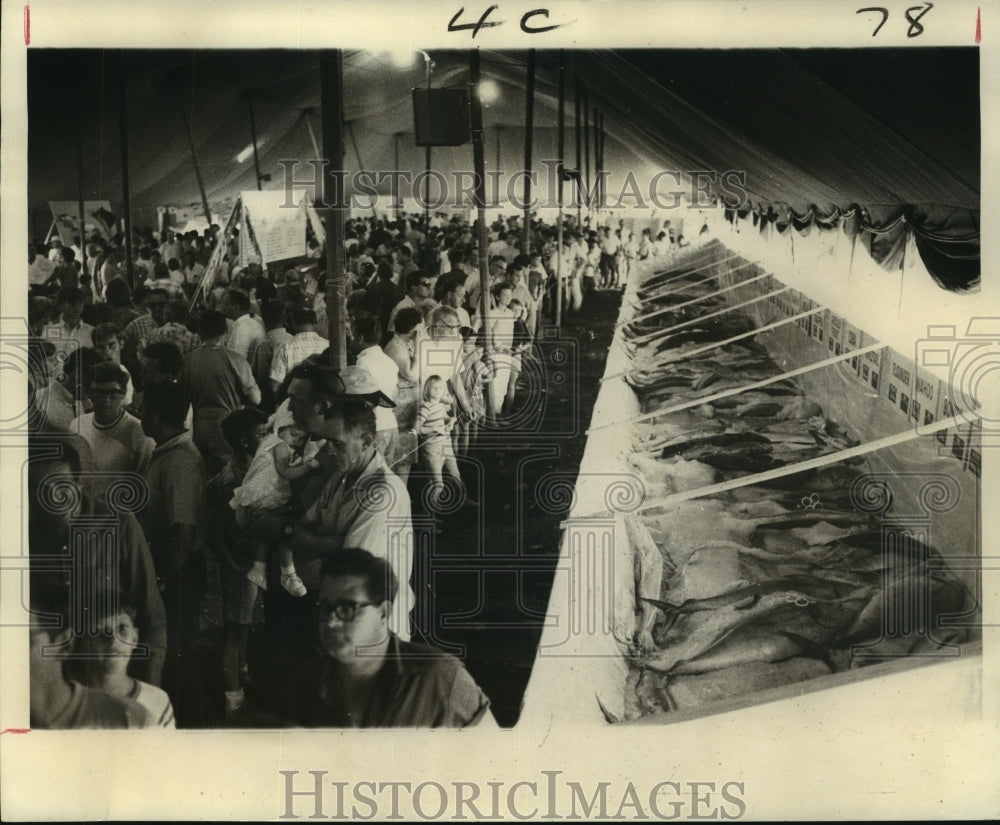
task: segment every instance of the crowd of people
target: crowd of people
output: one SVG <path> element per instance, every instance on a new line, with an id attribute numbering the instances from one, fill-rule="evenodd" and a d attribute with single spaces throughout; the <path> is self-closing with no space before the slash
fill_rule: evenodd
<path id="1" fill-rule="evenodd" d="M 31 713 L 33 727 L 203 726 L 215 701 L 231 725 L 263 713 L 269 723 L 313 726 L 468 725 L 490 719 L 489 702 L 459 661 L 411 637 L 414 593 L 410 470 L 418 465 L 428 477 L 431 516 L 439 505 L 477 507 L 463 485 L 458 458 L 470 453 L 482 426 L 500 426 L 533 397 L 519 397 L 519 375 L 535 352 L 543 319 L 553 315 L 559 288 L 568 312 L 578 311 L 590 289 L 622 286 L 632 262 L 658 252 L 647 230 L 637 242 L 626 228 L 594 227 L 568 219 L 559 250 L 556 228 L 533 221 L 530 247 L 522 248 L 523 229 L 517 218 L 492 225 L 484 319 L 474 227 L 461 218 L 354 219 L 346 225 L 348 347 L 352 364 L 339 372 L 331 367 L 325 283 L 314 238 L 304 261 L 283 263 L 278 274 L 255 262 L 241 267 L 237 237 L 222 237 L 218 226 L 199 232 L 138 232 L 132 250 L 95 235 L 84 247 L 33 244 L 29 254 L 30 406 L 34 422 L 29 466 L 31 587 Z M 273 650 L 288 678 L 279 707 L 252 707 L 246 692 L 248 631 L 261 604 L 280 641 Z M 222 641 L 218 655 L 224 696 L 208 697 L 197 659 L 209 557 L 220 571 Z M 218 243 L 227 244 L 220 266 L 206 273 Z M 111 542 L 92 536 L 94 529 L 112 530 Z"/>

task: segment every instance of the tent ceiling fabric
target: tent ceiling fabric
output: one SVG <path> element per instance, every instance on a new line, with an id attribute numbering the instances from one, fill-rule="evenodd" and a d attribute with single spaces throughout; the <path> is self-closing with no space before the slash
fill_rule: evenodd
<path id="1" fill-rule="evenodd" d="M 578 73 L 594 105 L 604 112 L 607 142 L 605 167 L 613 174 L 610 190 L 631 170 L 639 177 L 657 170 L 744 170 L 747 191 L 754 204 L 784 204 L 801 213 L 816 204 L 824 212 L 858 202 L 876 218 L 911 204 L 943 225 L 978 228 L 980 131 L 978 53 L 974 48 L 973 49 L 779 50 L 565 51 L 567 74 L 567 165 L 575 165 L 573 72 Z M 74 199 L 77 191 L 75 106 L 60 100 L 80 101 L 84 197 L 120 201 L 117 84 L 120 58 L 127 76 L 132 202 L 139 209 L 200 202 L 179 106 L 186 106 L 209 201 L 220 202 L 256 185 L 252 156 L 238 163 L 235 157 L 251 143 L 246 92 L 252 90 L 262 172 L 274 177 L 268 188 L 280 188 L 280 158 L 307 160 L 315 155 L 309 126 L 321 148 L 317 54 L 292 51 L 185 51 L 115 52 L 29 50 L 30 208 L 43 208 L 46 201 Z M 424 59 L 403 70 L 392 66 L 387 55 L 352 50 L 344 53 L 344 113 L 358 148 L 345 133 L 345 168 L 394 169 L 394 134 L 399 132 L 400 167 L 416 172 L 424 168 L 424 151 L 413 143 L 411 89 L 424 84 Z M 495 168 L 495 125 L 504 125 L 502 164 L 508 173 L 520 168 L 524 133 L 525 52 L 482 52 L 482 74 L 500 84 L 501 98 L 485 112 L 487 170 Z M 537 71 L 534 158 L 556 157 L 557 54 L 540 51 Z M 434 52 L 434 86 L 459 86 L 468 81 L 468 52 Z M 471 167 L 471 146 L 434 149 L 434 168 L 445 173 Z"/>

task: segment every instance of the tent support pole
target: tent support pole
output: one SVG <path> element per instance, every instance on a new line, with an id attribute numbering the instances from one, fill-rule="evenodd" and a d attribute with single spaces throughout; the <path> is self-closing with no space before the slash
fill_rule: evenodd
<path id="1" fill-rule="evenodd" d="M 430 174 L 432 162 L 432 148 L 429 144 L 425 150 L 425 165 L 424 194 L 425 236 L 430 226 L 430 199 L 429 195 L 430 181 Z"/>
<path id="2" fill-rule="evenodd" d="M 329 161 L 323 179 L 323 203 L 325 207 L 326 231 L 326 253 L 328 334 L 331 347 L 331 366 L 339 372 L 347 368 L 346 329 L 346 304 L 344 270 L 344 221 L 343 210 L 346 206 L 345 193 L 339 191 L 338 178 L 343 182 L 343 91 L 342 54 L 339 49 L 321 52 L 320 61 L 322 133 L 324 156 Z"/>
<path id="3" fill-rule="evenodd" d="M 601 178 L 601 162 L 599 132 L 600 126 L 599 117 L 599 113 L 595 105 L 592 110 L 593 134 L 593 144 L 594 167 L 597 204 L 597 210 L 600 211 L 603 204 Z"/>
<path id="4" fill-rule="evenodd" d="M 133 289 L 135 285 L 132 242 L 132 227 L 130 205 L 130 194 L 128 152 L 128 119 L 126 105 L 126 76 L 124 52 L 119 51 L 119 72 L 118 95 L 119 121 L 122 174 L 122 183 L 125 260 L 126 283 Z M 93 286 L 97 287 L 97 276 L 95 272 Z"/>
<path id="5" fill-rule="evenodd" d="M 254 162 L 256 181 L 256 187 L 259 192 L 262 188 L 261 183 L 262 178 L 259 161 L 253 104 L 253 93 L 251 89 L 247 93 L 247 100 Z"/>
<path id="6" fill-rule="evenodd" d="M 575 73 L 574 128 L 575 154 L 576 168 L 579 172 L 582 168 L 581 123 L 581 91 L 582 85 L 579 75 Z M 579 185 L 577 188 L 577 222 L 578 230 L 582 230 L 582 198 L 579 197 Z"/>
<path id="7" fill-rule="evenodd" d="M 480 67 L 480 57 L 478 49 L 472 49 L 470 53 L 470 93 L 473 160 L 475 179 L 474 197 L 477 213 L 477 230 L 478 264 L 480 280 L 480 294 L 479 298 L 481 322 L 484 333 L 484 348 L 487 359 L 492 355 L 492 343 L 489 330 L 488 297 L 487 293 L 489 289 L 485 191 L 485 168 L 482 105 L 479 95 Z"/>
<path id="8" fill-rule="evenodd" d="M 425 150 L 425 162 L 424 201 L 425 222 L 424 231 L 425 238 L 429 233 L 430 225 L 430 199 L 429 195 L 430 183 L 430 174 L 432 163 L 432 146 L 428 144 Z M 426 81 L 426 88 L 430 90 L 432 81 L 433 63 L 429 55 L 425 55 Z M 425 262 L 421 260 L 421 265 L 425 267 Z"/>
<path id="9" fill-rule="evenodd" d="M 87 268 L 86 245 L 86 231 L 83 180 L 83 161 L 80 114 L 79 105 L 76 114 L 76 151 L 78 186 L 78 211 L 80 240 L 79 244 L 81 263 L 85 272 Z M 87 273 L 93 278 L 94 273 Z"/>
<path id="10" fill-rule="evenodd" d="M 524 154 L 524 169 L 526 173 L 524 180 L 524 221 L 522 254 L 530 254 L 531 232 L 531 185 L 530 174 L 532 167 L 532 160 L 534 117 L 535 75 L 535 66 L 536 54 L 534 49 L 529 49 L 527 59 L 527 77 Z"/>
<path id="11" fill-rule="evenodd" d="M 321 155 L 311 121 L 310 117 L 312 110 L 310 109 L 305 109 L 302 116 L 308 131 L 315 159 L 320 159 Z"/>
<path id="12" fill-rule="evenodd" d="M 599 135 L 601 174 L 600 182 L 601 190 L 601 203 L 603 207 L 606 204 L 607 196 L 607 182 L 605 174 L 605 143 L 606 135 L 604 125 L 604 114 L 602 110 L 599 115 L 600 119 Z"/>
<path id="13" fill-rule="evenodd" d="M 185 128 L 190 153 L 198 186 L 206 221 L 210 227 L 212 224 L 212 218 L 206 192 L 200 170 L 196 155 L 193 141 L 193 137 L 187 112 L 180 94 L 180 88 L 178 85 L 178 102 Z"/>
<path id="14" fill-rule="evenodd" d="M 563 278 L 563 261 L 564 257 L 563 242 L 563 205 L 564 183 L 565 127 L 565 67 L 562 49 L 559 53 L 559 63 L 557 131 L 558 141 L 558 170 L 559 174 L 557 186 L 558 217 L 557 230 L 557 279 L 555 325 L 558 334 L 561 327 L 562 313 Z"/>
<path id="15" fill-rule="evenodd" d="M 399 190 L 398 177 L 394 174 L 392 178 L 393 212 L 394 219 L 398 220 L 400 216 L 402 208 Z M 400 170 L 399 147 L 399 140 L 403 133 L 399 132 L 393 134 L 394 154 L 394 172 Z"/>
<path id="16" fill-rule="evenodd" d="M 584 164 L 586 192 L 585 191 L 586 203 L 586 207 L 589 213 L 591 206 L 590 196 L 591 174 L 590 143 L 590 118 L 589 95 L 585 86 L 582 90 L 583 139 Z"/>

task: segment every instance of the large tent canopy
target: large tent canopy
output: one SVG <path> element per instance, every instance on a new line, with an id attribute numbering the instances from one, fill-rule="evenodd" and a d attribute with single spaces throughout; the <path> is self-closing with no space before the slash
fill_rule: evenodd
<path id="1" fill-rule="evenodd" d="M 826 215 L 860 204 L 865 220 L 876 226 L 905 211 L 912 224 L 978 245 L 980 186 L 979 56 L 975 48 L 863 50 L 577 50 L 538 52 L 533 149 L 541 197 L 546 197 L 544 160 L 557 157 L 558 61 L 566 65 L 566 164 L 575 167 L 574 106 L 577 76 L 592 108 L 603 113 L 606 136 L 603 167 L 611 173 L 607 191 L 613 198 L 629 171 L 644 185 L 659 170 L 744 173 L 749 205 L 765 214 Z M 30 209 L 42 210 L 48 200 L 72 200 L 78 195 L 76 106 L 83 159 L 82 190 L 84 198 L 121 201 L 118 84 L 124 72 L 128 124 L 131 201 L 137 222 L 151 223 L 156 207 L 201 203 L 181 108 L 188 114 L 194 148 L 211 204 L 232 201 L 241 190 L 256 188 L 248 100 L 252 100 L 264 188 L 283 187 L 281 159 L 301 161 L 295 177 L 308 178 L 312 172 L 305 162 L 322 150 L 319 55 L 303 51 L 164 51 L 30 50 L 28 56 L 30 142 L 29 175 Z M 415 146 L 411 90 L 425 84 L 425 60 L 416 51 L 406 69 L 390 53 L 344 51 L 345 169 L 385 170 L 402 169 L 417 173 L 425 167 L 424 149 Z M 482 51 L 482 75 L 499 85 L 499 97 L 484 110 L 487 171 L 500 167 L 507 176 L 523 167 L 527 52 Z M 469 52 L 433 51 L 433 86 L 458 87 L 469 82 Z M 473 167 L 469 145 L 433 149 L 432 168 L 446 175 Z M 688 188 L 667 177 L 660 191 Z"/>

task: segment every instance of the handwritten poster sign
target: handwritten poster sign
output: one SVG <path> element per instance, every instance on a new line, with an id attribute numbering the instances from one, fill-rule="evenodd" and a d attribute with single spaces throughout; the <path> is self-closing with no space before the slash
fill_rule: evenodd
<path id="1" fill-rule="evenodd" d="M 79 236 L 80 230 L 79 207 L 78 201 L 50 201 L 49 206 L 53 217 L 54 227 L 64 245 L 73 246 L 75 237 Z M 105 240 L 110 240 L 114 228 L 115 216 L 112 212 L 110 202 L 106 200 L 84 202 L 84 212 L 85 228 L 88 235 L 96 230 Z"/>
<path id="2" fill-rule="evenodd" d="M 263 263 L 306 255 L 306 231 L 307 215 L 303 204 L 294 209 L 285 208 L 286 196 L 283 191 L 252 191 L 241 193 L 243 208 L 243 225 L 241 229 L 244 239 L 249 228 Z"/>

